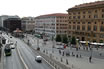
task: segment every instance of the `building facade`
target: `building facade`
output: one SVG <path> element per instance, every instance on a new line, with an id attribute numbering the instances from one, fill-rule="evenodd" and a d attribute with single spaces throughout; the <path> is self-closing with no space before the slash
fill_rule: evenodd
<path id="1" fill-rule="evenodd" d="M 4 28 L 10 32 L 12 32 L 17 29 L 17 28 L 21 30 L 21 19 L 19 18 L 9 18 L 5 20 L 4 19 L 3 24 Z"/>
<path id="2" fill-rule="evenodd" d="M 4 20 L 5 20 L 9 18 L 18 18 L 20 17 L 16 15 L 12 16 L 8 15 L 3 15 L 1 16 L 0 17 L 0 27 L 5 27 L 3 26 L 4 24 L 3 25 Z"/>
<path id="3" fill-rule="evenodd" d="M 39 34 L 44 34 L 44 32 L 46 36 L 50 37 L 54 37 L 58 34 L 63 34 L 61 35 L 67 34 L 67 29 L 68 23 L 67 25 L 68 21 L 67 23 L 68 18 L 67 20 L 68 16 L 68 14 L 60 13 L 56 13 L 54 14 L 42 15 L 35 18 L 35 32 Z"/>
<path id="4" fill-rule="evenodd" d="M 22 30 L 26 32 L 27 31 L 33 31 L 35 27 L 35 18 L 33 17 L 25 17 L 21 19 L 22 21 L 21 25 L 22 23 Z"/>
<path id="5" fill-rule="evenodd" d="M 68 36 L 70 37 L 74 36 L 80 40 L 83 41 L 97 42 L 101 42 L 100 43 L 104 42 L 104 1 L 98 1 L 96 2 L 88 3 L 77 5 L 74 7 L 70 8 L 67 10 L 68 14 Z"/>

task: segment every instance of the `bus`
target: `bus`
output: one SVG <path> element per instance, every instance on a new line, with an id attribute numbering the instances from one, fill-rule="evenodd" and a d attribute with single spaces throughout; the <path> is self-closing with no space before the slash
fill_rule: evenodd
<path id="1" fill-rule="evenodd" d="M 6 44 L 4 51 L 6 56 L 11 56 L 11 49 L 9 44 Z"/>

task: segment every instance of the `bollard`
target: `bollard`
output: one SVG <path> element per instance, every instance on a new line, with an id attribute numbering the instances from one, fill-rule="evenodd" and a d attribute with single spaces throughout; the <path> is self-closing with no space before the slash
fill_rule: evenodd
<path id="1" fill-rule="evenodd" d="M 43 53 L 45 53 L 45 50 L 43 50 Z"/>
<path id="2" fill-rule="evenodd" d="M 50 58 L 52 58 L 52 54 L 50 54 Z"/>
<path id="3" fill-rule="evenodd" d="M 55 64 L 55 68 L 57 69 L 57 66 Z"/>
<path id="4" fill-rule="evenodd" d="M 58 59 L 56 56 L 56 61 Z"/>
<path id="5" fill-rule="evenodd" d="M 80 55 L 80 59 L 82 57 L 81 53 Z"/>
<path id="6" fill-rule="evenodd" d="M 66 59 L 66 63 L 68 66 L 69 62 L 68 64 L 68 59 Z"/>
<path id="7" fill-rule="evenodd" d="M 73 64 L 72 63 L 72 68 L 74 68 Z"/>

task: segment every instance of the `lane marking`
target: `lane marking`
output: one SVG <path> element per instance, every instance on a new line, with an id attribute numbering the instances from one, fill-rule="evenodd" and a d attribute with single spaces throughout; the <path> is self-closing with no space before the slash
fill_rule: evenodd
<path id="1" fill-rule="evenodd" d="M 22 62 L 25 67 L 25 69 L 29 69 L 27 65 L 22 57 L 18 48 L 16 48 L 20 58 Z"/>

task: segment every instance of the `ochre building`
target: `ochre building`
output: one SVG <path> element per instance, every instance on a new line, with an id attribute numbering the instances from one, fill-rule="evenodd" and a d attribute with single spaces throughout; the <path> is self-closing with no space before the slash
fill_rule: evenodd
<path id="1" fill-rule="evenodd" d="M 67 10 L 68 14 L 68 36 L 70 37 L 74 36 L 78 39 L 82 41 L 98 42 L 103 43 L 104 41 L 104 1 L 97 1 L 95 2 L 87 3 L 74 6 L 75 7 L 70 8 Z"/>

